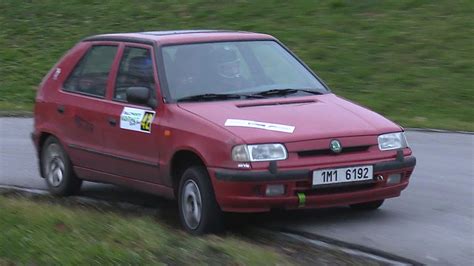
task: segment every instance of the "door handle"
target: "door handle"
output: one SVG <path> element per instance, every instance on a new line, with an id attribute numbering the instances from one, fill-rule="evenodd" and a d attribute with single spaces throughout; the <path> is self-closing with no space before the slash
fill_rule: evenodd
<path id="1" fill-rule="evenodd" d="M 112 118 L 109 118 L 108 121 L 111 126 L 115 126 L 117 122 L 116 123 L 116 119 Z"/>
<path id="2" fill-rule="evenodd" d="M 65 107 L 63 105 L 59 105 L 57 108 L 57 112 L 61 114 L 63 114 L 65 110 Z"/>

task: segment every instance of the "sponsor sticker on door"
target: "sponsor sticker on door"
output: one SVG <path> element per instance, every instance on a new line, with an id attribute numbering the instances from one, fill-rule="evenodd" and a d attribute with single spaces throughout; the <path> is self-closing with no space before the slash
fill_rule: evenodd
<path id="1" fill-rule="evenodd" d="M 124 129 L 129 130 L 137 131 L 147 133 L 151 133 L 151 127 L 153 120 L 155 116 L 155 111 L 148 111 L 140 109 L 135 108 L 125 107 L 122 112 L 120 118 L 120 128 Z"/>

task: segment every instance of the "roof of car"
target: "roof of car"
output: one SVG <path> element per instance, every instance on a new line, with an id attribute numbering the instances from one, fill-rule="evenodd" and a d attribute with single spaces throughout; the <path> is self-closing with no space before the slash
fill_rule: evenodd
<path id="1" fill-rule="evenodd" d="M 275 39 L 270 35 L 243 31 L 221 30 L 213 30 L 203 29 L 201 30 L 186 30 L 164 31 L 148 31 L 129 33 L 119 33 L 95 35 L 84 39 L 83 41 L 118 41 L 135 42 L 153 44 L 151 43 L 166 44 L 191 43 L 200 42 L 224 41 L 241 40 L 250 40 L 271 39 Z"/>

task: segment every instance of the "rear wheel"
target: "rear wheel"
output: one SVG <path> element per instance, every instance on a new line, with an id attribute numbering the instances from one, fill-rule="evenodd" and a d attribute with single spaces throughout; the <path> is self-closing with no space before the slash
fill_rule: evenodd
<path id="1" fill-rule="evenodd" d="M 82 184 L 82 180 L 76 177 L 73 171 L 71 162 L 68 156 L 62 147 L 59 141 L 54 137 L 49 137 L 45 142 L 42 149 L 41 158 L 41 165 L 46 183 L 51 194 L 59 196 L 64 196 L 71 195 L 78 192 Z"/>
<path id="2" fill-rule="evenodd" d="M 221 231 L 223 226 L 223 219 L 222 213 L 216 201 L 212 185 L 206 169 L 201 166 L 193 166 L 186 169 L 182 175 L 180 183 L 178 199 L 180 219 L 183 226 L 190 233 L 198 235 L 208 233 L 215 233 Z"/>
<path id="3" fill-rule="evenodd" d="M 373 210 L 377 209 L 383 204 L 384 200 L 376 200 L 378 201 L 374 201 L 361 203 L 350 205 L 351 208 L 358 210 Z"/>

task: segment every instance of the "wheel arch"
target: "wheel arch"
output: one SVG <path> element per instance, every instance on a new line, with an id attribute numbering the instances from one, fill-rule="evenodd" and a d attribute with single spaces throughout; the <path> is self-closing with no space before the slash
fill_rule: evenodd
<path id="1" fill-rule="evenodd" d="M 204 160 L 199 153 L 190 149 L 180 149 L 174 153 L 171 160 L 170 169 L 170 173 L 172 185 L 175 195 L 178 195 L 178 190 L 181 177 L 184 170 L 191 166 L 207 166 Z"/>

